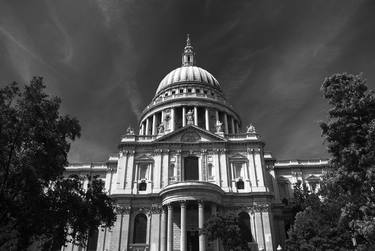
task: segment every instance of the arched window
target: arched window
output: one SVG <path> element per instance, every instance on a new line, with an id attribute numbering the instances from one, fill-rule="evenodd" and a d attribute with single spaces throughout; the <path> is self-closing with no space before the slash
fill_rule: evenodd
<path id="1" fill-rule="evenodd" d="M 133 242 L 134 243 L 146 243 L 147 222 L 147 218 L 146 215 L 141 213 L 136 216 L 134 222 Z"/>
<path id="2" fill-rule="evenodd" d="M 248 242 L 252 242 L 253 240 L 251 232 L 250 222 L 250 218 L 248 213 L 244 212 L 240 212 L 238 216 L 239 216 L 239 220 L 240 234 L 242 238 Z"/>

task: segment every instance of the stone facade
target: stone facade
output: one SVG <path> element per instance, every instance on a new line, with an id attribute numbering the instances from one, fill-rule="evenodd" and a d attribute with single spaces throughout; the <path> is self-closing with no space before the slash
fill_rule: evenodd
<path id="1" fill-rule="evenodd" d="M 122 137 L 119 146 L 119 153 L 111 157 L 105 163 L 77 164 L 66 167 L 66 174 L 95 174 L 104 180 L 107 193 L 117 201 L 117 220 L 112 228 L 99 230 L 90 240 L 86 250 L 117 250 L 184 251 L 223 250 L 219 241 L 210 242 L 197 231 L 211 215 L 230 212 L 239 215 L 249 230 L 248 242 L 252 250 L 276 250 L 278 245 L 284 246 L 286 222 L 288 223 L 286 205 L 293 202 L 292 185 L 299 179 L 308 182 L 314 189 L 328 161 L 276 161 L 271 154 L 264 151 L 264 144 L 253 125 L 248 126 L 245 133 L 241 131 L 241 119 L 226 100 L 218 81 L 208 72 L 194 65 L 195 56 L 189 37 L 182 56 L 182 66 L 171 72 L 162 80 L 150 105 L 146 107 L 140 119 L 137 135 L 131 127 Z M 68 246 L 62 250 L 78 250 L 80 247 Z"/>

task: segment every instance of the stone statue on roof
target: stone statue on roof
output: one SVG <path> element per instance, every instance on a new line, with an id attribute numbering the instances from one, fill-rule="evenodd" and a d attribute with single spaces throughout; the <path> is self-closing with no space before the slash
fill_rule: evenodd
<path id="1" fill-rule="evenodd" d="M 126 131 L 126 134 L 129 135 L 134 135 L 134 129 L 129 125 Z"/>
<path id="2" fill-rule="evenodd" d="M 186 115 L 187 125 L 193 125 L 194 123 L 193 117 L 194 113 L 192 110 L 189 110 Z"/>
<path id="3" fill-rule="evenodd" d="M 246 128 L 248 130 L 245 132 L 250 133 L 256 133 L 256 130 L 254 126 L 250 123 Z"/>

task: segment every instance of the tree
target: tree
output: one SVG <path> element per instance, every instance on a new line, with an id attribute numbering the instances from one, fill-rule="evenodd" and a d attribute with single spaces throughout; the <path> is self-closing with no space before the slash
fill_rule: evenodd
<path id="1" fill-rule="evenodd" d="M 209 241 L 221 240 L 225 251 L 240 251 L 249 250 L 247 241 L 249 233 L 244 225 L 239 222 L 239 218 L 231 213 L 226 215 L 220 215 L 212 217 L 204 224 L 204 228 L 202 230 L 202 234 L 206 235 Z"/>
<path id="2" fill-rule="evenodd" d="M 335 74 L 324 81 L 321 89 L 330 106 L 328 121 L 321 123 L 322 133 L 325 139 L 331 157 L 329 163 L 331 171 L 324 177 L 319 194 L 321 200 L 307 206 L 305 210 L 297 214 L 295 223 L 289 234 L 288 246 L 290 250 L 303 244 L 318 250 L 351 250 L 355 248 L 359 250 L 375 250 L 375 195 L 374 191 L 375 183 L 375 99 L 374 92 L 368 89 L 365 81 L 361 75 L 345 74 Z M 308 227 L 315 224 L 316 228 Z"/>
<path id="3" fill-rule="evenodd" d="M 92 176 L 88 190 L 83 189 L 82 178 L 75 176 L 64 178 L 63 173 L 67 164 L 67 154 L 70 148 L 70 142 L 80 135 L 80 126 L 77 120 L 66 115 L 62 116 L 59 112 L 61 100 L 56 97 L 50 97 L 44 92 L 45 86 L 41 77 L 34 77 L 29 84 L 21 88 L 16 82 L 0 89 L 0 235 L 0 249 L 12 249 L 23 250 L 32 244 L 40 243 L 41 247 L 52 249 L 58 248 L 68 240 L 73 240 L 79 244 L 84 244 L 90 231 L 102 224 L 108 226 L 112 225 L 115 219 L 112 200 L 103 191 L 103 182 Z"/>

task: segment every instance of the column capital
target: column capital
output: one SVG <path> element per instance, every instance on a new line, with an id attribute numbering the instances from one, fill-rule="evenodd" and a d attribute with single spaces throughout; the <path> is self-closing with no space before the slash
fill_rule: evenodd
<path id="1" fill-rule="evenodd" d="M 198 207 L 204 207 L 204 201 L 202 200 L 198 200 Z"/>
<path id="2" fill-rule="evenodd" d="M 186 200 L 182 200 L 178 202 L 180 203 L 180 207 L 186 207 L 187 201 Z"/>
<path id="3" fill-rule="evenodd" d="M 160 214 L 162 211 L 162 206 L 158 205 L 152 205 L 151 210 L 150 210 L 152 214 Z"/>

